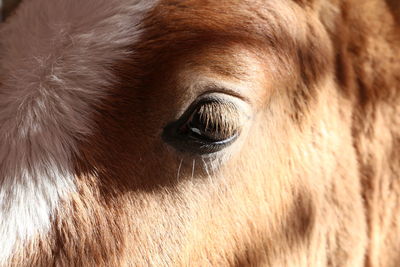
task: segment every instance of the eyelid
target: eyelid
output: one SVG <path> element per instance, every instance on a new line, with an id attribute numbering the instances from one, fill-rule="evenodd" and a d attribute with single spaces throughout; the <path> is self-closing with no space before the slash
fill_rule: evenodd
<path id="1" fill-rule="evenodd" d="M 246 119 L 250 119 L 252 115 L 251 105 L 251 101 L 247 98 L 239 94 L 235 90 L 223 88 L 223 90 L 220 86 L 213 88 L 215 87 L 209 87 L 214 85 L 217 86 L 216 84 L 207 84 L 210 86 L 203 92 L 187 107 L 184 110 L 177 118 L 181 118 L 189 111 L 193 112 L 197 105 L 198 105 L 202 102 L 212 101 L 214 102 L 229 103 L 236 106 L 236 109 L 241 111 L 242 115 L 246 115 Z"/>
<path id="2" fill-rule="evenodd" d="M 198 120 L 206 125 L 205 129 L 214 130 L 215 136 L 227 137 L 232 135 L 237 134 L 238 129 L 240 129 L 241 116 L 237 106 L 230 102 L 214 101 L 216 102 L 207 102 L 197 107 L 197 109 L 192 113 L 192 117 L 189 118 L 188 122 L 191 123 L 194 116 L 199 116 L 200 120 Z M 215 129 L 212 128 L 215 127 Z"/>
<path id="3" fill-rule="evenodd" d="M 205 91 L 201 93 L 199 97 L 202 97 L 203 95 L 218 94 L 228 95 L 229 96 L 234 97 L 243 101 L 247 103 L 247 104 L 251 104 L 251 100 L 239 92 L 244 90 L 236 87 L 238 86 L 231 85 L 233 84 L 223 82 L 221 83 L 216 83 L 210 82 L 206 84 L 201 84 L 202 88 L 205 88 Z"/>
<path id="4" fill-rule="evenodd" d="M 225 94 L 212 92 L 212 93 L 206 95 L 204 94 L 199 97 L 191 104 L 189 106 L 178 119 L 166 125 L 162 133 L 162 138 L 165 142 L 174 147 L 179 151 L 201 155 L 214 153 L 220 151 L 234 142 L 239 136 L 245 122 L 242 120 L 249 118 L 248 105 L 236 97 Z M 191 131 L 188 132 L 188 122 L 197 109 L 203 105 L 207 105 L 207 103 L 219 104 L 221 106 L 215 106 L 220 110 L 216 112 L 225 118 L 226 114 L 226 106 L 227 106 L 234 110 L 235 115 L 238 121 L 233 127 L 236 128 L 231 132 L 234 134 L 227 134 L 225 140 L 209 139 L 200 137 L 204 134 L 200 129 L 200 135 L 198 139 L 196 136 L 191 136 Z"/>

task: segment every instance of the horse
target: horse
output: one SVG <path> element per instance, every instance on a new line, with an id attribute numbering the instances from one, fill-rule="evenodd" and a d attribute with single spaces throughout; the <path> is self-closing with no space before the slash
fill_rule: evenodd
<path id="1" fill-rule="evenodd" d="M 0 26 L 0 266 L 398 266 L 400 245 L 400 82 L 400 6 L 396 0 L 180 0 L 32 0 L 22 2 Z"/>

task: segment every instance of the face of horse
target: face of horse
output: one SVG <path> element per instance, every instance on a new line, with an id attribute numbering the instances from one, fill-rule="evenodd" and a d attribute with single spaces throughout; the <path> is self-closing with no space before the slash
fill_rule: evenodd
<path id="1" fill-rule="evenodd" d="M 201 1 L 173 2 L 165 1 L 157 4 L 142 21 L 140 36 L 135 44 L 130 44 L 127 55 L 110 65 L 116 81 L 98 109 L 95 117 L 96 125 L 94 132 L 79 145 L 80 156 L 75 164 L 79 174 L 79 182 L 85 184 L 88 176 L 99 184 L 101 192 L 127 212 L 132 228 L 126 245 L 135 251 L 133 260 L 150 260 L 158 264 L 165 264 L 170 257 L 173 262 L 188 263 L 237 264 L 267 262 L 279 264 L 280 251 L 294 253 L 293 264 L 299 263 L 319 249 L 317 238 L 307 239 L 311 235 L 319 235 L 326 230 L 314 228 L 329 216 L 319 206 L 326 187 L 332 182 L 334 174 L 344 179 L 356 172 L 355 163 L 345 170 L 342 164 L 355 161 L 351 143 L 348 114 L 339 115 L 340 110 L 333 80 L 333 51 L 326 32 L 316 12 L 291 1 L 215 1 L 205 4 Z M 360 200 L 354 192 L 354 196 L 346 196 L 352 204 L 350 213 L 357 214 L 361 209 Z M 350 181 L 348 191 L 358 190 L 357 185 Z M 344 242 L 352 246 L 359 246 L 356 239 Z M 303 246 L 311 248 L 305 253 L 296 251 Z"/>
<path id="2" fill-rule="evenodd" d="M 0 207 L 5 220 L 0 224 L 0 236 L 6 238 L 5 252 L 0 253 L 0 263 L 28 264 L 129 265 L 216 265 L 319 266 L 333 262 L 359 266 L 363 264 L 366 245 L 366 226 L 353 129 L 353 104 L 350 94 L 338 88 L 347 82 L 336 65 L 339 36 L 333 34 L 338 8 L 323 1 L 229 1 L 169 1 L 50 1 L 26 1 L 1 29 L 0 86 L 0 134 L 3 140 L 0 148 L 1 170 L 0 196 L 7 196 Z M 21 199 L 26 199 L 32 205 L 27 207 Z M 30 224 L 20 223 L 21 218 Z"/>
<path id="3" fill-rule="evenodd" d="M 81 142 L 79 150 L 84 157 L 76 162 L 78 169 L 85 173 L 94 169 L 109 178 L 122 184 L 149 190 L 179 186 L 189 182 L 205 182 L 209 179 L 217 183 L 221 180 L 243 182 L 261 179 L 273 181 L 279 169 L 285 172 L 292 157 L 288 155 L 300 145 L 298 138 L 303 128 L 317 127 L 308 110 L 318 105 L 321 90 L 332 85 L 332 53 L 328 38 L 315 14 L 304 11 L 298 4 L 290 2 L 253 3 L 201 3 L 193 0 L 181 5 L 167 2 L 159 3 L 143 20 L 141 33 L 136 42 L 127 48 L 127 54 L 109 67 L 115 77 L 95 116 L 95 128 L 91 136 Z"/>

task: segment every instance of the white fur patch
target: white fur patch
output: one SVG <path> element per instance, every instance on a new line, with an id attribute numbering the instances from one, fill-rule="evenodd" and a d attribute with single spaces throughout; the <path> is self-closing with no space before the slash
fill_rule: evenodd
<path id="1" fill-rule="evenodd" d="M 52 216 L 61 199 L 65 199 L 75 190 L 73 169 L 70 158 L 77 153 L 76 139 L 89 135 L 93 126 L 91 121 L 95 106 L 108 94 L 106 89 L 112 86 L 113 75 L 108 68 L 116 61 L 126 56 L 129 52 L 127 47 L 138 41 L 140 37 L 139 24 L 144 13 L 155 4 L 157 0 L 84 0 L 31 0 L 22 4 L 15 16 L 0 28 L 0 265 L 6 264 L 7 260 L 28 241 L 50 230 Z"/>

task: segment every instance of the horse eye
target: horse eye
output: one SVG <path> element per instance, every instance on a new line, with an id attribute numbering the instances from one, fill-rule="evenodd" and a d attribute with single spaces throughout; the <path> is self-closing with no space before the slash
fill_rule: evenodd
<path id="1" fill-rule="evenodd" d="M 170 124 L 164 129 L 163 136 L 165 141 L 179 150 L 199 154 L 207 154 L 219 151 L 233 143 L 239 135 L 240 131 L 240 115 L 237 107 L 232 103 L 228 101 L 218 100 L 205 100 L 191 106 L 177 121 Z"/>
<path id="2" fill-rule="evenodd" d="M 224 143 L 228 142 L 237 135 L 238 126 L 236 110 L 232 105 L 215 102 L 208 103 L 205 103 L 199 106 L 192 114 L 184 127 L 184 131 L 187 131 L 189 135 L 194 138 L 201 139 L 209 143 Z"/>

